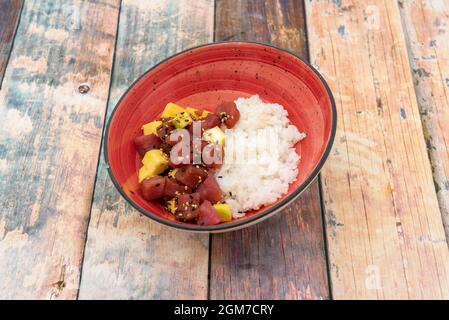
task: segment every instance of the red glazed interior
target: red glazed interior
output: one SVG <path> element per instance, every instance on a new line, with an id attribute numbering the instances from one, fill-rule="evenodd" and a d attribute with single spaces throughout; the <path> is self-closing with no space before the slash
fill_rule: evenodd
<path id="1" fill-rule="evenodd" d="M 236 42 L 227 42 L 208 45 L 192 49 L 175 56 L 156 66 L 139 79 L 122 98 L 115 110 L 108 125 L 106 149 L 106 157 L 109 165 L 111 176 L 121 192 L 134 206 L 145 214 L 159 221 L 176 227 L 198 230 L 218 230 L 228 228 L 257 219 L 294 198 L 318 172 L 328 153 L 335 131 L 335 108 L 330 92 L 324 82 L 316 72 L 304 62 L 288 52 L 269 46 L 254 43 Z M 238 97 L 246 97 L 257 93 L 264 101 L 280 103 L 287 109 L 291 123 L 307 134 L 307 138 L 297 144 L 297 150 L 301 156 L 298 179 L 289 187 L 289 193 L 275 204 L 249 213 L 243 218 L 213 227 L 203 227 L 177 221 L 157 202 L 148 202 L 141 197 L 136 173 L 142 164 L 133 144 L 133 137 L 142 134 L 141 125 L 158 118 L 163 109 L 168 102 L 175 102 L 184 107 L 188 106 L 212 110 L 223 100 L 234 100 Z"/>

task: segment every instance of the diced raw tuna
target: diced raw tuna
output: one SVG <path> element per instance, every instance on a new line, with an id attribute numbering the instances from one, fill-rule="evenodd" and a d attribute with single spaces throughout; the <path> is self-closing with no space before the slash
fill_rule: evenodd
<path id="1" fill-rule="evenodd" d="M 198 210 L 200 203 L 200 195 L 197 193 L 193 193 L 191 194 L 185 194 L 177 196 L 175 200 L 176 202 L 176 208 L 175 218 L 183 220 L 191 220 L 196 218 L 199 212 Z"/>
<path id="2" fill-rule="evenodd" d="M 206 144 L 202 149 L 202 160 L 204 165 L 208 168 L 218 169 L 219 168 L 223 165 L 224 154 L 224 150 L 222 146 L 220 144 L 216 144 L 206 143 Z"/>
<path id="3" fill-rule="evenodd" d="M 202 131 L 213 128 L 214 127 L 219 126 L 221 122 L 219 117 L 217 114 L 213 113 L 209 113 L 201 122 L 201 129 Z"/>
<path id="4" fill-rule="evenodd" d="M 207 226 L 219 224 L 221 222 L 221 218 L 215 209 L 210 202 L 206 200 L 200 206 L 198 210 L 198 219 L 197 221 L 198 225 Z"/>
<path id="5" fill-rule="evenodd" d="M 235 104 L 233 101 L 225 101 L 217 107 L 216 112 L 219 117 L 221 120 L 221 122 L 225 124 L 227 128 L 233 128 L 238 121 L 240 117 L 240 113 Z"/>
<path id="6" fill-rule="evenodd" d="M 170 152 L 172 148 L 172 146 L 166 143 L 163 142 L 161 143 L 159 148 L 168 156 L 170 155 Z"/>
<path id="7" fill-rule="evenodd" d="M 169 138 L 171 133 L 171 132 L 175 130 L 175 128 L 171 121 L 171 119 L 168 119 L 163 121 L 162 125 L 160 125 L 157 129 L 157 134 L 160 139 L 164 142 L 168 144 L 173 145 L 177 143 L 175 142 L 171 142 Z"/>
<path id="8" fill-rule="evenodd" d="M 187 129 L 176 129 L 172 131 L 171 130 L 170 136 L 168 139 L 167 143 L 173 146 L 178 144 L 179 143 L 189 143 L 191 140 L 191 135 L 188 131 Z"/>
<path id="9" fill-rule="evenodd" d="M 164 196 L 164 192 L 166 185 L 166 179 L 160 176 L 156 176 L 151 178 L 143 180 L 141 184 L 141 190 L 143 198 L 149 201 L 158 199 Z"/>
<path id="10" fill-rule="evenodd" d="M 151 135 L 142 135 L 135 138 L 134 139 L 134 143 L 137 150 L 139 154 L 143 157 L 147 151 L 149 151 L 153 149 L 157 149 L 161 146 L 161 141 L 159 137 L 153 134 L 149 134 Z"/>
<path id="11" fill-rule="evenodd" d="M 165 177 L 166 181 L 165 185 L 165 189 L 163 195 L 163 196 L 171 199 L 181 194 L 190 193 L 191 193 L 192 189 L 187 186 L 184 186 L 180 184 L 174 179 L 167 177 Z"/>
<path id="12" fill-rule="evenodd" d="M 177 181 L 192 188 L 196 188 L 199 184 L 205 180 L 208 175 L 207 170 L 196 165 L 186 165 L 184 166 L 179 168 L 176 173 L 175 178 Z"/>
<path id="13" fill-rule="evenodd" d="M 190 152 L 186 152 L 186 154 L 183 153 L 183 148 L 179 145 L 177 145 L 185 142 L 179 142 L 178 144 L 171 149 L 169 156 L 169 166 L 173 168 L 178 168 L 191 163 L 191 149 L 189 150 Z"/>
<path id="14" fill-rule="evenodd" d="M 200 195 L 201 199 L 201 201 L 205 201 L 207 200 L 213 203 L 222 202 L 223 200 L 223 194 L 214 176 L 210 175 L 208 175 L 204 182 L 200 184 L 197 190 L 197 191 Z"/>
<path id="15" fill-rule="evenodd" d="M 206 144 L 207 146 L 207 142 L 203 140 L 200 140 L 199 144 L 196 140 L 195 143 L 192 139 L 190 146 L 191 156 L 192 162 L 190 163 L 195 164 L 201 164 L 202 151 L 205 146 Z M 197 161 L 197 163 L 194 163 L 194 161 Z"/>

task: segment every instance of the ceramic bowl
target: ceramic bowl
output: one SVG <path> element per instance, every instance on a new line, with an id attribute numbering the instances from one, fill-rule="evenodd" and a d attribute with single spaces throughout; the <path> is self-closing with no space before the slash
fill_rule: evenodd
<path id="1" fill-rule="evenodd" d="M 245 227 L 260 221 L 280 211 L 295 199 L 313 180 L 318 174 L 329 154 L 335 134 L 336 126 L 336 108 L 331 91 L 322 76 L 309 64 L 288 51 L 264 44 L 244 42 L 224 42 L 200 46 L 179 53 L 161 62 L 142 75 L 124 94 L 115 108 L 108 122 L 105 137 L 104 152 L 110 176 L 121 195 L 134 207 L 149 218 L 174 228 L 199 232 L 222 232 Z M 137 153 L 133 143 L 133 138 L 142 134 L 141 129 L 142 125 L 159 117 L 167 102 L 173 102 L 183 106 L 191 106 L 212 111 L 222 100 L 234 100 L 239 97 L 248 97 L 257 93 L 265 102 L 275 102 L 284 106 L 288 112 L 290 121 L 302 132 L 307 133 L 307 138 L 298 143 L 296 148 L 301 157 L 299 164 L 299 173 L 295 182 L 291 184 L 288 193 L 275 203 L 247 213 L 245 217 L 215 226 L 202 226 L 178 221 L 157 202 L 149 202 L 143 199 L 139 190 L 137 175 L 141 159 Z"/>

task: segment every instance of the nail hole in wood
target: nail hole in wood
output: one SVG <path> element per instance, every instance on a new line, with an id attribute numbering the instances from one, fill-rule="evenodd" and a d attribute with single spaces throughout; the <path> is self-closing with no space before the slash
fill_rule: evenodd
<path id="1" fill-rule="evenodd" d="M 90 86 L 87 84 L 81 84 L 80 86 L 79 84 L 78 90 L 81 94 L 85 94 L 86 93 L 90 90 Z"/>

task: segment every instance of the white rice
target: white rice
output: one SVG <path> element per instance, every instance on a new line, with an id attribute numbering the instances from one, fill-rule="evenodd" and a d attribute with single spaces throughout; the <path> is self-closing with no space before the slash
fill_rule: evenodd
<path id="1" fill-rule="evenodd" d="M 225 200 L 232 208 L 234 217 L 242 217 L 245 211 L 256 209 L 274 202 L 288 192 L 289 184 L 296 180 L 298 173 L 297 164 L 301 157 L 295 151 L 294 145 L 305 137 L 305 133 L 300 133 L 296 127 L 290 124 L 287 111 L 279 104 L 265 103 L 256 95 L 249 98 L 239 98 L 235 102 L 240 112 L 240 120 L 234 128 L 225 130 L 226 138 L 224 165 L 216 173 L 217 180 L 221 188 L 225 193 Z"/>

